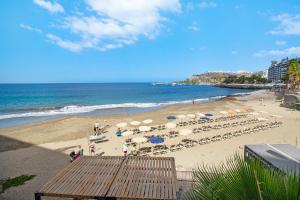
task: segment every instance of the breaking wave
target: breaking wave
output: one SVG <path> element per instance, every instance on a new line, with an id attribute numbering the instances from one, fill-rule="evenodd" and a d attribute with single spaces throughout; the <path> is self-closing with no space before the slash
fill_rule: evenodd
<path id="1" fill-rule="evenodd" d="M 74 114 L 87 113 L 98 110 L 106 109 L 127 108 L 147 108 L 158 107 L 176 104 L 192 103 L 193 100 L 186 100 L 182 101 L 173 101 L 157 103 L 132 103 L 110 104 L 97 105 L 89 106 L 85 106 L 71 105 L 60 108 L 53 109 L 49 110 L 39 111 L 35 111 L 23 113 L 19 113 L 0 115 L 0 120 L 5 119 L 15 118 L 30 117 L 41 117 L 46 116 L 61 115 Z M 198 99 L 194 99 L 195 102 L 202 102 L 224 98 L 226 96 L 217 96 L 215 97 Z"/>

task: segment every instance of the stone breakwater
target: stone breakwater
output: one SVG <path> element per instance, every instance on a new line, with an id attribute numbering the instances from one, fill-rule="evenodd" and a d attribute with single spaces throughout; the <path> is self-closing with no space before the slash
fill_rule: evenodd
<path id="1" fill-rule="evenodd" d="M 272 84 L 216 84 L 213 86 L 218 87 L 228 88 L 241 89 L 272 89 L 274 85 Z"/>

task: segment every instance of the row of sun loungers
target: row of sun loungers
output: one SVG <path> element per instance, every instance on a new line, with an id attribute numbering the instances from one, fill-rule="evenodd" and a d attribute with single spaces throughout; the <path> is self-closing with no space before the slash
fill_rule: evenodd
<path id="1" fill-rule="evenodd" d="M 203 131 L 206 131 L 220 129 L 225 128 L 234 127 L 242 125 L 247 125 L 260 122 L 259 120 L 255 119 L 251 119 L 249 120 L 238 122 L 229 123 L 214 125 L 208 125 L 196 128 L 193 129 L 193 133 L 199 133 Z"/>
<path id="2" fill-rule="evenodd" d="M 238 130 L 229 132 L 222 135 L 220 134 L 209 137 L 202 138 L 198 140 L 188 139 L 182 139 L 180 143 L 171 145 L 170 146 L 164 145 L 158 145 L 151 147 L 143 147 L 139 149 L 141 157 L 142 156 L 147 156 L 151 154 L 155 155 L 164 154 L 169 152 L 173 152 L 181 150 L 185 148 L 189 148 L 193 147 L 197 145 L 202 145 L 223 140 L 225 140 L 243 135 L 254 133 L 265 130 L 270 128 L 274 128 L 278 127 L 283 123 L 280 121 L 273 121 L 275 122 L 271 122 L 257 125 L 251 128 L 245 128 Z"/>
<path id="3" fill-rule="evenodd" d="M 218 117 L 214 119 L 206 119 L 192 120 L 183 122 L 179 122 L 178 121 L 177 126 L 181 127 L 190 125 L 194 125 L 208 123 L 218 122 L 225 121 L 233 120 L 237 119 L 241 119 L 247 117 L 247 114 L 243 114 L 239 115 L 235 115 L 223 117 Z"/>
<path id="4" fill-rule="evenodd" d="M 255 119 L 251 119 L 247 120 L 238 122 L 227 123 L 215 125 L 204 125 L 200 127 L 192 129 L 194 134 L 203 132 L 225 128 L 234 127 L 241 125 L 247 125 L 256 123 L 260 122 L 259 120 Z M 171 131 L 167 134 L 153 135 L 144 136 L 149 139 L 149 138 L 154 136 L 166 138 L 166 137 L 173 138 L 180 136 L 178 131 Z M 132 141 L 129 137 L 129 139 L 126 139 L 125 141 L 129 146 L 132 145 L 137 144 L 133 142 Z M 238 134 L 237 132 L 236 134 Z M 226 135 L 225 137 L 227 137 Z"/>
<path id="5" fill-rule="evenodd" d="M 185 122 L 178 122 L 176 125 L 179 127 L 187 126 L 189 125 L 193 125 L 209 123 L 215 122 L 226 121 L 237 119 L 245 118 L 248 115 L 246 114 L 241 114 L 239 115 L 225 116 L 214 118 L 216 119 L 206 119 L 208 120 L 203 119 L 197 120 L 193 120 Z M 162 125 L 152 126 L 151 126 L 149 131 L 147 132 L 152 132 L 156 130 L 158 131 L 165 130 L 166 128 L 166 127 L 163 123 Z M 136 128 L 134 129 L 132 129 L 134 135 L 142 133 L 143 132 Z"/>

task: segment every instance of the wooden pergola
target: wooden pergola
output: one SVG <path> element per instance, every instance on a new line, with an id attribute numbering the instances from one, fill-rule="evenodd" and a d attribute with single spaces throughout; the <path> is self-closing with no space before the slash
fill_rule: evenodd
<path id="1" fill-rule="evenodd" d="M 79 199 L 116 199 L 120 200 L 131 199 L 176 199 L 177 183 L 175 164 L 174 158 L 170 157 L 135 157 L 129 156 L 125 157 L 115 156 L 84 156 L 69 165 L 43 186 L 41 190 L 35 193 L 35 200 L 41 200 L 42 196 L 61 197 Z"/>

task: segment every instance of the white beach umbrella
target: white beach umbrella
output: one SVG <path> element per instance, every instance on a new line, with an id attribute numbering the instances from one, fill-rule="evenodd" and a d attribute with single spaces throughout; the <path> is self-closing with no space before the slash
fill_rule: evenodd
<path id="1" fill-rule="evenodd" d="M 242 111 L 239 109 L 235 109 L 235 112 L 240 113 Z"/>
<path id="2" fill-rule="evenodd" d="M 192 119 L 196 117 L 194 114 L 187 114 L 187 117 L 192 118 Z"/>
<path id="3" fill-rule="evenodd" d="M 196 114 L 200 117 L 204 117 L 205 115 L 202 113 L 198 113 Z"/>
<path id="4" fill-rule="evenodd" d="M 249 114 L 253 115 L 257 115 L 256 116 L 260 114 L 256 112 L 252 112 Z"/>
<path id="5" fill-rule="evenodd" d="M 139 130 L 143 132 L 149 131 L 152 129 L 148 126 L 141 126 L 140 125 Z"/>
<path id="6" fill-rule="evenodd" d="M 123 128 L 127 126 L 127 122 L 122 122 L 115 125 L 119 128 Z"/>
<path id="7" fill-rule="evenodd" d="M 130 125 L 137 126 L 141 124 L 141 122 L 137 121 L 133 121 L 129 123 L 132 124 Z"/>
<path id="8" fill-rule="evenodd" d="M 153 120 L 151 119 L 147 119 L 142 122 L 145 124 L 149 124 L 153 122 Z"/>
<path id="9" fill-rule="evenodd" d="M 179 134 L 185 136 L 192 134 L 192 130 L 188 129 L 183 129 L 179 131 Z"/>
<path id="10" fill-rule="evenodd" d="M 221 114 L 227 115 L 229 113 L 226 111 L 220 111 Z"/>
<path id="11" fill-rule="evenodd" d="M 180 114 L 181 115 L 177 115 L 177 117 L 178 119 L 182 119 L 186 118 L 186 115 Z"/>
<path id="12" fill-rule="evenodd" d="M 266 118 L 258 117 L 257 119 L 260 121 L 267 121 L 267 119 Z"/>
<path id="13" fill-rule="evenodd" d="M 170 123 L 172 122 L 166 124 L 166 128 L 171 129 L 176 128 L 177 125 L 174 123 Z"/>
<path id="14" fill-rule="evenodd" d="M 142 143 L 147 141 L 148 140 L 144 137 L 135 137 L 137 138 L 133 138 L 132 141 L 133 142 L 138 143 Z"/>
<path id="15" fill-rule="evenodd" d="M 131 130 L 123 132 L 122 136 L 126 136 L 124 137 L 128 136 L 133 135 L 133 131 L 129 131 Z"/>

